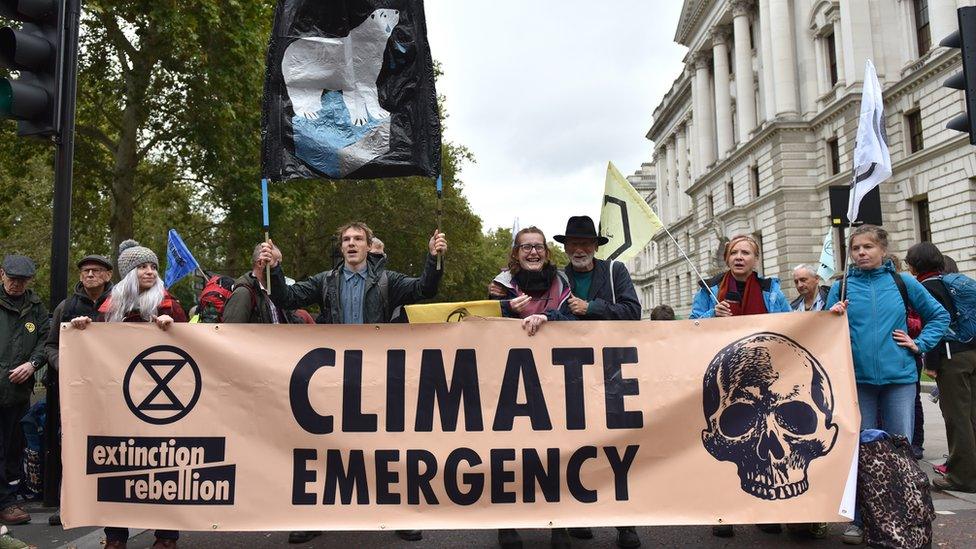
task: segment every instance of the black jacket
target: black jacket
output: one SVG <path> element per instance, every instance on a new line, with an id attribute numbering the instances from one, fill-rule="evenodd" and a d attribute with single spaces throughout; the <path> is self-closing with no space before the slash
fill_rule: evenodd
<path id="1" fill-rule="evenodd" d="M 249 323 L 272 324 L 273 320 L 269 300 L 266 292 L 262 290 L 259 283 L 252 273 L 247 273 L 236 280 L 232 294 L 225 304 L 222 319 L 226 323 Z M 291 323 L 290 316 L 283 309 L 279 309 L 279 323 Z"/>
<path id="2" fill-rule="evenodd" d="M 594 266 L 590 288 L 587 296 L 581 296 L 576 294 L 574 274 L 571 264 L 566 266 L 564 270 L 569 279 L 574 296 L 590 301 L 587 314 L 579 318 L 583 320 L 639 320 L 641 315 L 641 305 L 629 273 L 625 265 L 617 261 L 613 261 L 613 285 L 611 289 L 610 262 L 605 260 L 594 259 Z M 614 303 L 614 293 L 616 298 Z"/>
<path id="3" fill-rule="evenodd" d="M 77 282 L 73 294 L 64 300 L 55 308 L 50 321 L 50 330 L 44 348 L 48 363 L 52 369 L 57 370 L 59 365 L 60 324 L 81 316 L 87 316 L 94 320 L 98 317 L 98 310 L 101 305 L 110 294 L 113 286 L 111 282 L 106 283 L 106 288 L 98 299 L 94 301 L 88 296 L 81 282 Z"/>
<path id="4" fill-rule="evenodd" d="M 428 254 L 423 273 L 416 278 L 385 269 L 385 258 L 368 257 L 366 283 L 364 290 L 363 322 L 367 324 L 389 323 L 394 310 L 398 307 L 436 296 L 443 270 L 436 270 L 436 257 Z M 290 310 L 317 304 L 322 308 L 319 319 L 325 323 L 344 324 L 340 297 L 343 263 L 331 270 L 320 273 L 290 286 L 286 284 L 284 273 L 280 265 L 271 270 L 271 297 L 276 306 Z"/>
<path id="5" fill-rule="evenodd" d="M 10 371 L 27 362 L 33 362 L 38 369 L 46 363 L 46 356 L 44 348 L 50 326 L 48 311 L 34 292 L 28 289 L 19 305 L 10 300 L 6 293 L 0 289 L 0 343 L 0 406 L 11 406 L 23 404 L 28 402 L 34 386 L 34 377 L 16 385 L 9 380 Z"/>

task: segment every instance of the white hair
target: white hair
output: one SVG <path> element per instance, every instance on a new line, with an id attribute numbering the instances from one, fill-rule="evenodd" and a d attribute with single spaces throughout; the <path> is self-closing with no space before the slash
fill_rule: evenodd
<path id="1" fill-rule="evenodd" d="M 138 276 L 138 268 L 133 268 L 112 289 L 110 305 L 107 318 L 109 322 L 120 322 L 132 311 L 138 311 L 142 320 L 149 321 L 157 315 L 158 309 L 164 297 L 164 285 L 160 277 L 156 276 L 156 282 L 151 288 L 141 291 Z"/>
<path id="2" fill-rule="evenodd" d="M 812 266 L 805 264 L 801 264 L 794 267 L 793 271 L 794 275 L 797 271 L 806 270 L 814 276 L 814 277 L 819 278 L 818 272 L 816 268 L 815 270 Z"/>

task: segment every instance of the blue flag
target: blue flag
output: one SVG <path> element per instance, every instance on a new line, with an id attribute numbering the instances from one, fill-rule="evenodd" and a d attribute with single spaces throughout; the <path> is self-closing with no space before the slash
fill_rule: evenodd
<path id="1" fill-rule="evenodd" d="M 200 268 L 198 263 L 186 246 L 179 235 L 176 230 L 170 229 L 168 234 L 167 257 L 167 265 L 164 282 L 167 289 L 187 275 L 193 273 L 196 269 Z"/>

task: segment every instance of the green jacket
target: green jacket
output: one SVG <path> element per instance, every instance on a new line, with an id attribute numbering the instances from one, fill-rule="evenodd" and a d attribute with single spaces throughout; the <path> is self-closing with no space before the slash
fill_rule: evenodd
<path id="1" fill-rule="evenodd" d="M 32 290 L 27 290 L 23 304 L 19 309 L 14 306 L 5 292 L 0 288 L 0 346 L 0 406 L 12 406 L 28 402 L 34 386 L 34 377 L 15 385 L 8 380 L 10 371 L 26 362 L 34 362 L 38 369 L 46 363 L 44 347 L 49 331 L 49 317 L 47 309 Z"/>
<path id="2" fill-rule="evenodd" d="M 273 323 L 272 313 L 269 305 L 270 301 L 266 292 L 262 290 L 259 283 L 252 273 L 246 273 L 235 281 L 233 292 L 225 304 L 222 317 L 222 321 L 226 323 L 250 323 L 269 324 Z M 284 323 L 288 323 L 290 319 L 286 313 Z"/>

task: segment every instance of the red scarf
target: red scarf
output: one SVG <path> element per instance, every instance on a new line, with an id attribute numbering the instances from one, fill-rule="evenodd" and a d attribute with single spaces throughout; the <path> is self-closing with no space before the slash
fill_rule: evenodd
<path id="1" fill-rule="evenodd" d="M 916 275 L 917 281 L 921 282 L 930 278 L 936 277 L 941 275 L 942 273 L 938 271 L 927 272 Z"/>
<path id="2" fill-rule="evenodd" d="M 745 282 L 745 289 L 741 297 L 741 303 L 738 312 L 733 312 L 734 316 L 743 315 L 765 314 L 768 312 L 766 308 L 761 287 L 759 282 L 758 275 L 751 273 Z M 719 286 L 718 301 L 724 301 L 730 288 L 733 290 L 737 288 L 735 280 L 729 270 L 724 276 Z"/>

